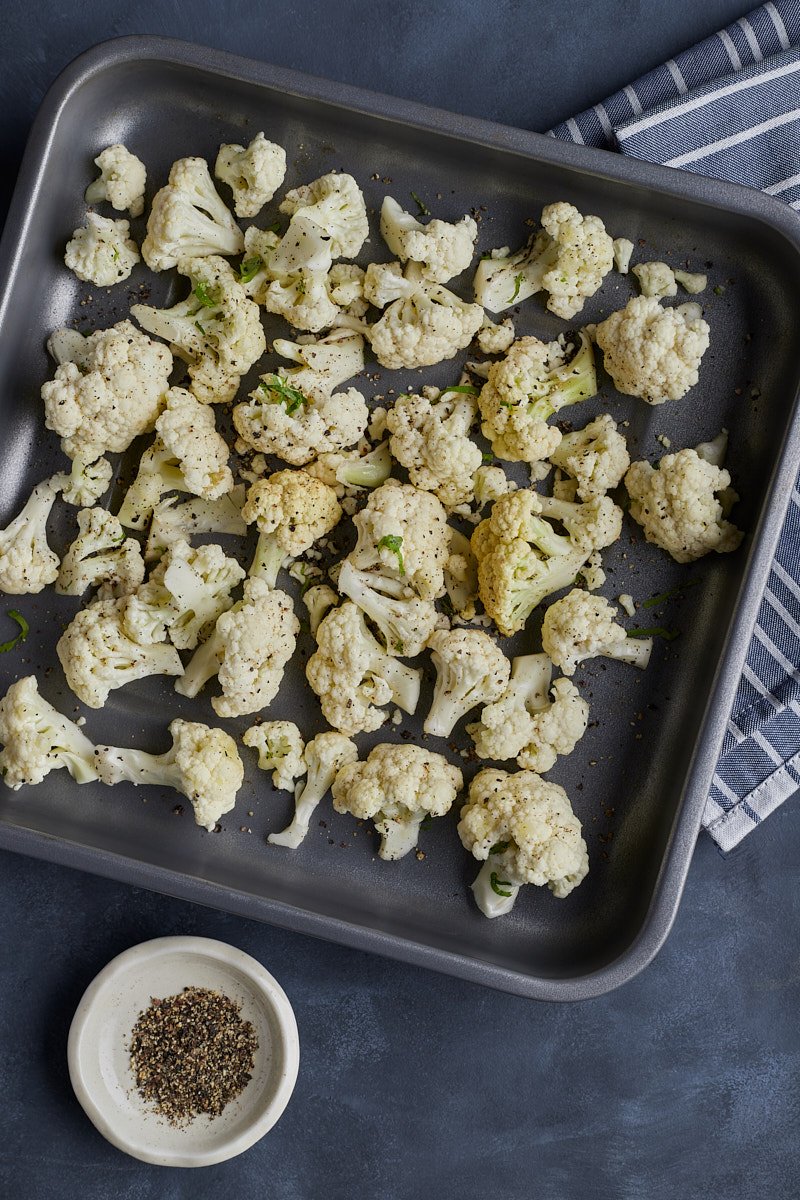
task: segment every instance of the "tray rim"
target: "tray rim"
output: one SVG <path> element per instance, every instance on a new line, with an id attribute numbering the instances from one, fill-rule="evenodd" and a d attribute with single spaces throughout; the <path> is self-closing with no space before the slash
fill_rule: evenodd
<path id="1" fill-rule="evenodd" d="M 569 977 L 537 976 L 310 911 L 98 848 L 0 821 L 0 847 L 260 921 L 449 974 L 532 999 L 565 1001 L 582 1000 L 605 994 L 639 974 L 659 952 L 672 928 L 688 873 L 707 795 L 697 782 L 713 771 L 763 593 L 761 582 L 770 567 L 795 480 L 800 439 L 799 382 L 783 444 L 775 460 L 730 621 L 649 906 L 636 936 L 615 959 L 592 973 Z M 784 238 L 800 261 L 800 219 L 777 199 L 742 186 L 648 163 L 487 120 L 458 114 L 177 39 L 133 34 L 101 42 L 77 56 L 57 76 L 45 94 L 30 131 L 0 240 L 0 328 L 3 321 L 59 119 L 74 95 L 96 75 L 130 63 L 151 61 L 196 69 L 466 141 L 470 141 L 618 183 L 636 184 L 666 195 L 762 222 Z"/>

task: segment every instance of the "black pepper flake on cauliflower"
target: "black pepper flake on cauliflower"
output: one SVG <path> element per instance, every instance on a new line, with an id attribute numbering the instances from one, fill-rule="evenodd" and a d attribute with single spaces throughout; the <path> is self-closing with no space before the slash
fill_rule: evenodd
<path id="1" fill-rule="evenodd" d="M 521 771 L 511 774 L 499 769 L 483 769 L 471 781 L 467 801 L 461 811 L 458 832 L 463 845 L 483 866 L 472 887 L 477 905 L 485 917 L 494 918 L 510 912 L 523 885 L 547 886 L 556 898 L 564 899 L 582 882 L 589 870 L 586 844 L 581 834 L 581 825 L 563 788 L 543 779 L 532 771 Z"/>
<path id="2" fill-rule="evenodd" d="M 337 812 L 350 814 L 363 820 L 371 819 L 381 837 L 379 856 L 384 860 L 391 861 L 404 857 L 416 846 L 421 825 L 426 818 L 443 816 L 449 811 L 463 785 L 463 774 L 441 755 L 417 746 L 393 744 L 380 744 L 372 749 L 364 762 L 353 761 L 339 769 L 332 784 L 333 806 Z"/>
<path id="3" fill-rule="evenodd" d="M 625 475 L 625 485 L 631 499 L 630 514 L 643 529 L 647 540 L 665 550 L 679 563 L 691 562 L 711 552 L 728 553 L 738 549 L 745 534 L 726 519 L 727 507 L 739 498 L 731 490 L 731 478 L 728 471 L 701 457 L 696 450 L 688 448 L 662 457 L 655 468 L 645 460 L 633 463 Z"/>
<path id="4" fill-rule="evenodd" d="M 710 330 L 696 305 L 663 308 L 656 297 L 636 296 L 621 310 L 613 313 L 596 327 L 595 340 L 603 352 L 604 365 L 618 391 L 638 397 L 654 405 L 681 398 L 698 382 L 701 360 L 709 345 Z"/>

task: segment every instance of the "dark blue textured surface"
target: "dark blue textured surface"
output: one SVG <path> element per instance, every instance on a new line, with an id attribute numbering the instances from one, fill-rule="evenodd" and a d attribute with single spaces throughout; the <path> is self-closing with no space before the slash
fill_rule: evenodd
<path id="1" fill-rule="evenodd" d="M 543 1200 L 682 1200 L 687 1197 L 728 1200 L 754 1192 L 782 1200 L 799 1196 L 800 1038 L 796 1019 L 800 981 L 800 899 L 796 885 L 800 812 L 791 801 L 726 861 L 705 838 L 698 847 L 676 927 L 664 951 L 642 977 L 607 998 L 576 1006 L 544 1006 L 10 855 L 0 855 L 0 1199 L 202 1200 L 236 1196 L 282 1200 L 459 1200 L 511 1194 Z M 93 41 L 131 31 L 179 36 L 462 111 L 544 129 L 747 10 L 746 0 L 561 2 L 501 0 L 490 6 L 445 0 L 441 4 L 333 2 L 140 3 L 90 0 L 79 9 L 45 0 L 38 6 L 5 0 L 0 55 L 0 144 L 4 165 L 0 201 L 10 189 L 28 125 L 42 92 L 63 64 Z M 297 1013 L 302 1046 L 299 1085 L 285 1117 L 265 1141 L 239 1160 L 200 1172 L 171 1172 L 138 1164 L 110 1148 L 86 1121 L 71 1094 L 65 1064 L 66 1031 L 83 988 L 110 957 L 139 940 L 170 933 L 190 933 L 225 939 L 260 958 L 284 985 Z"/>

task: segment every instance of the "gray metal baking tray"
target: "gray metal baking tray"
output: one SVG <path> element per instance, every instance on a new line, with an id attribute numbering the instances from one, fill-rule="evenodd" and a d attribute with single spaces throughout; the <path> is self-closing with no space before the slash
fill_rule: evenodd
<path id="1" fill-rule="evenodd" d="M 38 389 L 51 370 L 44 349 L 47 333 L 65 322 L 93 328 L 121 319 L 143 283 L 158 303 L 177 291 L 173 278 L 138 275 L 109 292 L 77 284 L 60 261 L 65 240 L 84 217 L 82 195 L 101 147 L 122 140 L 147 162 L 150 197 L 177 156 L 214 156 L 220 141 L 246 141 L 260 128 L 289 149 L 288 187 L 338 167 L 356 174 L 374 211 L 387 190 L 407 203 L 412 189 L 445 219 L 475 208 L 481 215 L 479 250 L 521 240 L 525 221 L 551 200 L 564 198 L 601 215 L 614 235 L 632 237 L 640 255 L 708 270 L 711 285 L 703 298 L 713 335 L 699 385 L 682 401 L 657 408 L 615 394 L 606 380 L 600 396 L 583 407 L 581 422 L 607 407 L 627 428 L 634 456 L 660 457 L 659 435 L 685 446 L 730 429 L 729 464 L 742 499 L 735 516 L 749 534 L 740 552 L 680 568 L 626 525 L 624 537 L 606 556 L 609 597 L 628 591 L 641 600 L 691 578 L 698 583 L 645 619 L 680 629 L 680 639 L 658 645 L 646 674 L 614 663 L 594 662 L 579 674 L 595 722 L 574 754 L 555 768 L 584 824 L 592 866 L 587 880 L 566 902 L 528 886 L 510 916 L 490 923 L 476 912 L 468 886 L 478 867 L 457 842 L 454 812 L 422 834 L 423 857 L 382 864 L 372 831 L 324 806 L 305 846 L 296 853 L 265 845 L 264 834 L 286 822 L 292 800 L 256 771 L 248 750 L 246 784 L 221 833 L 208 835 L 178 812 L 180 796 L 151 789 L 76 787 L 63 771 L 18 794 L 0 788 L 0 845 L 538 998 L 563 1000 L 591 997 L 626 981 L 650 961 L 668 934 L 682 890 L 715 762 L 799 457 L 800 427 L 795 417 L 800 369 L 793 332 L 800 305 L 800 224 L 788 208 L 755 192 L 323 81 L 174 41 L 128 37 L 94 48 L 69 66 L 48 92 L 31 134 L 0 248 L 0 396 L 6 433 L 0 447 L 0 525 L 15 513 L 34 482 L 62 464 L 56 438 L 44 430 Z M 167 721 L 178 714 L 215 720 L 208 699 L 186 702 L 158 678 L 117 691 L 104 711 L 85 713 L 92 739 L 165 750 Z M 9 599 L 31 622 L 27 645 L 0 659 L 0 687 L 34 670 L 47 697 L 73 715 L 81 711 L 60 673 L 53 646 L 77 603 L 48 593 Z M 307 736 L 322 725 L 295 666 L 270 714 L 297 719 Z M 521 308 L 517 330 L 552 337 L 564 327 L 534 299 Z M 623 304 L 631 288 L 614 275 L 585 311 L 585 322 Z M 409 372 L 363 381 L 368 395 L 417 381 Z M 74 517 L 60 505 L 51 534 L 57 550 L 71 537 Z M 363 744 L 421 734 L 419 721 L 360 739 Z M 432 382 L 454 382 L 458 367 L 451 363 L 427 373 Z M 369 256 L 386 259 L 374 217 Z M 513 647 L 535 649 L 536 619 Z M 241 733 L 246 720 L 226 724 Z M 275 219 L 270 206 L 258 221 Z"/>

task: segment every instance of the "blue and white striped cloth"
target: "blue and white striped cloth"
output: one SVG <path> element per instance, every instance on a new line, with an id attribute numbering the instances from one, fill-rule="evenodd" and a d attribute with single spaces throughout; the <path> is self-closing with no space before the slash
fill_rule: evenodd
<path id="1" fill-rule="evenodd" d="M 661 66 L 613 96 L 549 131 L 553 138 L 620 151 L 634 157 L 752 186 L 779 197 L 800 211 L 800 0 L 773 0 Z M 724 851 L 730 850 L 800 787 L 800 478 L 793 492 L 775 560 L 770 574 L 703 819 L 704 827 Z"/>

